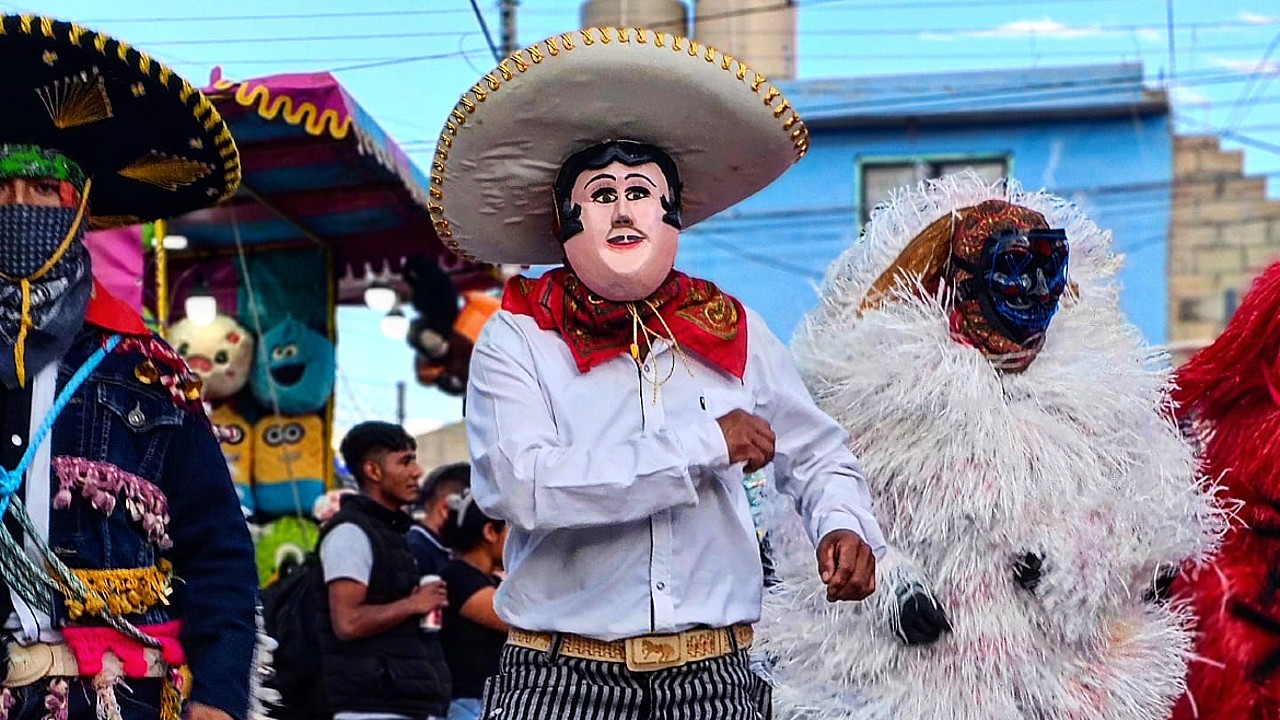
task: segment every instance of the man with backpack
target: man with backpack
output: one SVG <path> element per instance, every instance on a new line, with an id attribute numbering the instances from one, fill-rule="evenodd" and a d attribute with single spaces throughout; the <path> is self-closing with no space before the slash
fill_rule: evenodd
<path id="1" fill-rule="evenodd" d="M 322 682 L 334 720 L 371 720 L 375 718 L 442 718 L 447 712 L 451 688 L 450 677 L 437 634 L 420 629 L 420 618 L 448 604 L 443 582 L 420 583 L 418 565 L 404 538 L 413 520 L 400 508 L 415 501 L 422 472 L 416 461 L 416 442 L 400 426 L 383 422 L 364 422 L 349 430 L 339 450 L 360 487 L 359 493 L 344 497 L 341 509 L 323 529 L 319 553 L 324 585 L 318 596 Z"/>

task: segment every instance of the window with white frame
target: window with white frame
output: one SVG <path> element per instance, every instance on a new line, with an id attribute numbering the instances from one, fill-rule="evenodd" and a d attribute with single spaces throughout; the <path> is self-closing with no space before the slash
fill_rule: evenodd
<path id="1" fill-rule="evenodd" d="M 861 222 L 865 223 L 876 206 L 888 200 L 891 192 L 897 188 L 913 185 L 923 180 L 936 178 L 970 169 L 989 183 L 1008 177 L 1009 164 L 1007 156 L 977 156 L 963 157 L 949 156 L 944 159 L 919 158 L 914 160 L 871 160 L 861 162 L 860 194 L 859 203 Z"/>

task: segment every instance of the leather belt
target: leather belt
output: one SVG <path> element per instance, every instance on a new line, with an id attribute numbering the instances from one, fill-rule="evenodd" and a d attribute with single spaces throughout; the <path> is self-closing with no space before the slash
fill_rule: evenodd
<path id="1" fill-rule="evenodd" d="M 2 686 L 10 688 L 24 687 L 47 677 L 77 677 L 82 675 L 76 658 L 67 644 L 36 643 L 28 645 L 9 643 L 7 647 L 8 657 L 8 671 Z M 147 670 L 143 678 L 161 678 L 166 675 L 168 667 L 159 648 L 145 648 Z M 108 651 L 103 656 L 104 672 L 124 676 L 122 663 L 114 653 Z"/>
<path id="2" fill-rule="evenodd" d="M 739 625 L 729 628 L 715 628 L 695 629 L 673 634 L 640 636 L 613 641 L 604 641 L 573 634 L 536 632 L 511 628 L 508 635 L 508 644 L 550 653 L 559 637 L 558 655 L 604 662 L 625 663 L 628 669 L 637 672 L 647 672 L 682 666 L 689 663 L 725 656 L 737 650 L 749 648 L 754 640 L 753 628 L 749 625 Z"/>

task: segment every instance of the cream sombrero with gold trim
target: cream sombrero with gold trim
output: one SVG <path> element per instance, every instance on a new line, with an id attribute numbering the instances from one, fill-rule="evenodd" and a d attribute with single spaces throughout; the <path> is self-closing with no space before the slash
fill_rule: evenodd
<path id="1" fill-rule="evenodd" d="M 742 61 L 690 39 L 638 28 L 590 28 L 551 37 L 512 55 L 465 93 L 447 119 L 432 162 L 430 208 L 438 234 L 448 247 L 467 260 L 517 264 L 552 264 L 563 260 L 562 245 L 553 234 L 553 184 L 562 163 L 573 153 L 607 140 L 632 140 L 660 147 L 675 159 L 681 175 L 684 225 L 690 227 L 756 193 L 780 176 L 808 150 L 808 134 L 803 122 L 780 91 Z"/>
<path id="2" fill-rule="evenodd" d="M 233 195 L 241 180 L 241 168 L 237 148 L 222 118 L 206 96 L 170 68 L 125 42 L 72 23 L 31 15 L 0 15 L 0 130 L 0 143 L 35 146 L 60 152 L 75 161 L 92 180 L 90 195 L 91 224 L 98 228 L 170 217 L 214 204 Z"/>

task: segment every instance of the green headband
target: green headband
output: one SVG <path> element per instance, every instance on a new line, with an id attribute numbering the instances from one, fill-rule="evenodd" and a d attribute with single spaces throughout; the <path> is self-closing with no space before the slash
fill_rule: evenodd
<path id="1" fill-rule="evenodd" d="M 79 191 L 83 192 L 86 180 L 83 170 L 72 160 L 59 152 L 42 148 L 34 145 L 0 144 L 0 180 L 20 178 L 27 179 L 52 179 L 69 182 Z"/>

